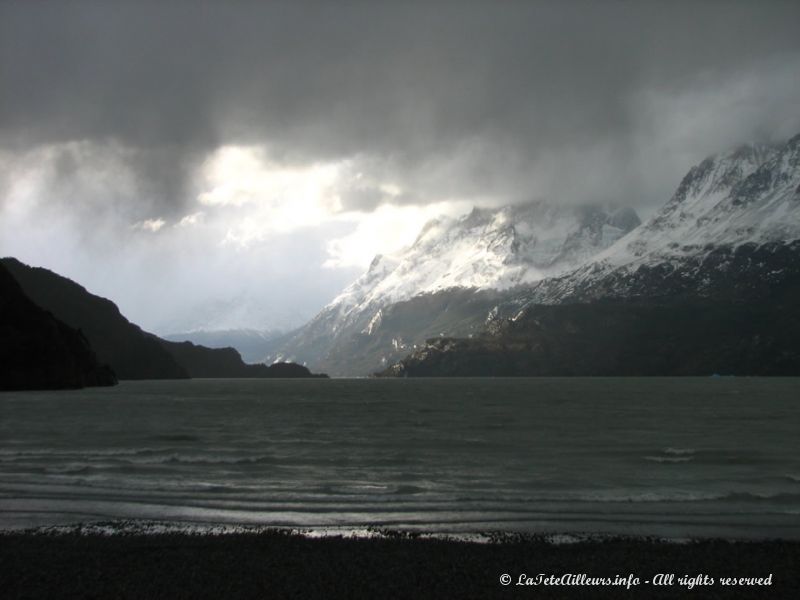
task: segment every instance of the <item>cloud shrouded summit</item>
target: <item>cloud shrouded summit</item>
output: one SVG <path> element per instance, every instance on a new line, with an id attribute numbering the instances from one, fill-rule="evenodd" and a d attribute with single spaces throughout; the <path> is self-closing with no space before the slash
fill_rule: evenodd
<path id="1" fill-rule="evenodd" d="M 800 8 L 795 2 L 711 2 L 659 3 L 588 2 L 476 3 L 230 3 L 2 3 L 0 17 L 0 252 L 58 269 L 119 302 L 128 315 L 155 329 L 198 325 L 252 301 L 262 313 L 219 325 L 297 324 L 331 298 L 376 253 L 410 242 L 423 221 L 437 214 L 543 198 L 553 202 L 620 202 L 646 212 L 666 201 L 686 169 L 711 152 L 748 140 L 779 141 L 800 130 L 800 45 L 796 32 Z M 184 323 L 176 315 L 197 314 Z"/>

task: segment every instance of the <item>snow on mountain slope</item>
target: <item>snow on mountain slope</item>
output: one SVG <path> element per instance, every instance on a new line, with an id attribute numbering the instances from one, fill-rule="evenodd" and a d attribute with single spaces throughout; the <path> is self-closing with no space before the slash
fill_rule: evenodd
<path id="1" fill-rule="evenodd" d="M 583 302 L 601 298 L 648 299 L 667 302 L 713 297 L 726 301 L 749 302 L 781 286 L 791 285 L 800 263 L 800 135 L 781 146 L 743 146 L 734 151 L 706 159 L 688 173 L 664 207 L 643 226 L 631 209 L 613 212 L 595 208 L 557 207 L 541 203 L 491 210 L 476 210 L 461 219 L 440 219 L 427 224 L 412 247 L 393 256 L 377 256 L 369 270 L 306 325 L 289 336 L 280 353 L 272 357 L 303 361 L 334 374 L 367 374 L 418 347 L 428 338 L 440 336 L 468 337 L 481 334 L 487 324 L 523 314 L 529 305 Z"/>
<path id="2" fill-rule="evenodd" d="M 744 146 L 735 151 L 707 159 L 688 173 L 669 202 L 648 222 L 576 270 L 508 293 L 491 309 L 484 329 L 477 335 L 431 338 L 415 346 L 405 358 L 380 373 L 391 376 L 702 375 L 722 372 L 739 375 L 797 375 L 800 363 L 796 340 L 800 327 L 800 146 L 800 134 L 781 147 Z"/>
<path id="3" fill-rule="evenodd" d="M 708 158 L 690 170 L 666 205 L 646 223 L 572 272 L 542 283 L 531 294 L 529 303 L 558 303 L 567 298 L 578 299 L 605 296 L 623 296 L 631 292 L 638 271 L 658 268 L 664 273 L 678 273 L 685 281 L 695 281 L 699 292 L 714 274 L 708 271 L 712 263 L 729 260 L 735 249 L 744 245 L 784 244 L 800 239 L 800 134 L 782 146 L 742 146 L 734 151 Z M 704 258 L 714 256 L 710 262 Z M 717 265 L 718 270 L 726 267 Z"/>
<path id="4" fill-rule="evenodd" d="M 780 218 L 782 210 L 775 203 L 791 202 L 783 188 L 774 189 L 771 194 L 765 194 L 766 189 L 754 194 L 753 182 L 772 172 L 785 157 L 786 152 L 773 147 L 761 146 L 742 146 L 733 152 L 708 158 L 691 170 L 683 180 L 673 197 L 657 215 L 641 228 L 627 246 L 635 257 L 656 251 L 673 254 L 677 248 L 685 248 L 690 251 L 695 246 L 709 244 L 728 244 L 785 239 L 788 232 L 776 226 L 775 217 Z"/>
<path id="5" fill-rule="evenodd" d="M 408 299 L 416 295 L 454 288 L 503 289 L 540 280 L 575 268 L 615 242 L 639 224 L 638 216 L 631 209 L 607 210 L 596 207 L 561 207 L 538 202 L 520 206 L 510 206 L 495 210 L 475 209 L 468 215 L 457 219 L 437 219 L 427 224 L 411 247 L 393 256 L 377 256 L 365 274 L 340 294 L 328 307 L 344 314 L 369 307 L 381 306 Z"/>
<path id="6" fill-rule="evenodd" d="M 475 209 L 468 215 L 455 219 L 444 218 L 431 221 L 422 230 L 412 246 L 392 256 L 376 256 L 367 272 L 347 288 L 306 325 L 288 336 L 280 351 L 265 357 L 267 361 L 290 360 L 305 362 L 333 374 L 354 373 L 344 357 L 358 352 L 375 353 L 378 361 L 382 352 L 402 352 L 406 345 L 416 343 L 416 337 L 430 334 L 426 327 L 437 327 L 436 334 L 447 332 L 453 327 L 465 327 L 469 310 L 453 308 L 449 325 L 440 324 L 440 316 L 425 312 L 433 309 L 424 300 L 432 294 L 455 292 L 451 295 L 469 303 L 458 290 L 504 290 L 565 272 L 583 263 L 639 225 L 639 218 L 632 209 L 608 209 L 586 206 L 557 206 L 536 202 L 531 204 L 493 209 Z M 416 300 L 416 308 L 407 307 L 400 318 L 396 309 L 402 302 Z M 482 325 L 489 308 L 481 308 L 473 320 Z M 393 312 L 392 325 L 386 325 L 386 310 Z M 436 310 L 448 311 L 446 300 Z M 397 332 L 399 318 L 405 333 Z M 487 300 L 475 300 L 476 309 Z M 371 343 L 381 348 L 365 350 Z"/>

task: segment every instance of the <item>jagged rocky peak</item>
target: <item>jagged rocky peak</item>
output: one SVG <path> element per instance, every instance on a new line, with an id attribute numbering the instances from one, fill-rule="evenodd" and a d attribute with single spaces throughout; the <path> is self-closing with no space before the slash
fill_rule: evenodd
<path id="1" fill-rule="evenodd" d="M 784 144 L 777 146 L 745 146 L 703 161 L 688 173 L 669 202 L 645 224 L 571 273 L 543 282 L 531 296 L 529 302 L 554 303 L 583 298 L 646 296 L 665 294 L 697 292 L 714 288 L 735 288 L 734 281 L 776 276 L 774 272 L 756 273 L 747 261 L 754 260 L 759 265 L 781 263 L 777 269 L 785 272 L 785 259 L 764 259 L 763 255 L 787 252 L 793 256 L 800 236 L 800 137 L 796 136 Z"/>
<path id="2" fill-rule="evenodd" d="M 728 193 L 771 157 L 778 153 L 778 148 L 772 145 L 756 144 L 745 144 L 729 152 L 719 154 L 708 157 L 699 164 L 691 169 L 681 182 L 670 204 L 686 202 L 687 198 L 695 197 L 712 193 Z"/>
<path id="3" fill-rule="evenodd" d="M 798 322 L 796 310 L 800 278 L 800 135 L 779 146 L 748 145 L 704 160 L 687 174 L 668 203 L 647 223 L 573 271 L 512 292 L 489 312 L 483 335 L 429 340 L 384 373 L 395 375 L 640 375 L 644 374 L 681 375 L 726 372 L 747 375 L 797 375 L 800 363 L 796 345 Z"/>
<path id="4" fill-rule="evenodd" d="M 800 134 L 788 141 L 784 147 L 774 153 L 761 163 L 757 169 L 735 187 L 731 196 L 731 202 L 736 205 L 749 204 L 768 193 L 789 193 L 800 178 Z"/>
<path id="5" fill-rule="evenodd" d="M 375 307 L 411 298 L 416 295 L 454 288 L 503 289 L 533 281 L 574 268 L 609 246 L 640 224 L 634 209 L 550 204 L 546 202 L 537 201 L 493 209 L 475 208 L 468 214 L 459 218 L 437 218 L 427 223 L 411 246 L 391 256 L 379 255 L 374 259 L 367 272 L 336 298 L 329 308 L 346 312 L 357 307 Z"/>
<path id="6" fill-rule="evenodd" d="M 709 157 L 691 169 L 683 179 L 669 202 L 630 239 L 626 240 L 624 248 L 614 247 L 608 252 L 622 259 L 628 252 L 631 257 L 642 257 L 655 252 L 660 255 L 693 252 L 700 246 L 733 246 L 748 242 L 758 243 L 794 239 L 800 232 L 800 206 L 794 199 L 797 195 L 794 189 L 800 179 L 800 135 L 783 145 L 744 144 L 733 151 Z"/>
<path id="7" fill-rule="evenodd" d="M 708 209 L 710 205 L 729 195 L 733 189 L 755 172 L 763 163 L 778 153 L 778 149 L 774 146 L 761 144 L 746 144 L 728 152 L 707 157 L 699 164 L 691 168 L 683 179 L 672 197 L 663 208 L 647 225 L 647 229 L 656 229 L 695 219 Z"/>
<path id="8" fill-rule="evenodd" d="M 505 319 L 523 318 L 530 306 L 573 303 L 607 299 L 675 301 L 689 299 L 751 299 L 795 277 L 800 234 L 800 139 L 799 135 L 783 145 L 746 145 L 702 161 L 686 175 L 669 201 L 643 226 L 633 210 L 536 202 L 494 209 L 478 208 L 460 218 L 441 218 L 427 223 L 412 246 L 391 256 L 377 257 L 367 272 L 288 341 L 285 352 L 340 374 L 362 374 L 433 337 L 452 336 L 468 338 Z M 769 281 L 768 289 L 755 283 Z"/>

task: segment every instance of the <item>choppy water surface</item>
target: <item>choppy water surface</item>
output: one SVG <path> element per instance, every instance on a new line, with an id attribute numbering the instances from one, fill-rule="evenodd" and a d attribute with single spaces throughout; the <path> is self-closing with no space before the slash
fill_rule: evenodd
<path id="1" fill-rule="evenodd" d="M 126 518 L 213 523 L 262 524 L 308 528 L 372 526 L 454 532 L 494 531 L 603 532 L 656 535 L 800 538 L 800 379 L 677 378 L 665 379 L 244 380 L 216 380 L 125 382 L 113 389 L 0 394 L 0 529 Z"/>

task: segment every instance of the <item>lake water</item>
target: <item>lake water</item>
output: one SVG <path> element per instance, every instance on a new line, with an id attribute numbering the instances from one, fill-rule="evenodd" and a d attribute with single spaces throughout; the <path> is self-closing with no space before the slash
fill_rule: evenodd
<path id="1" fill-rule="evenodd" d="M 521 531 L 530 532 L 596 532 L 667 536 L 778 537 L 800 539 L 800 379 L 702 378 L 544 378 L 536 379 L 268 380 L 215 380 L 124 382 L 115 388 L 0 394 L 0 529 L 117 519 L 147 519 L 208 524 L 259 524 L 313 529 L 378 527 L 441 532 Z"/>

